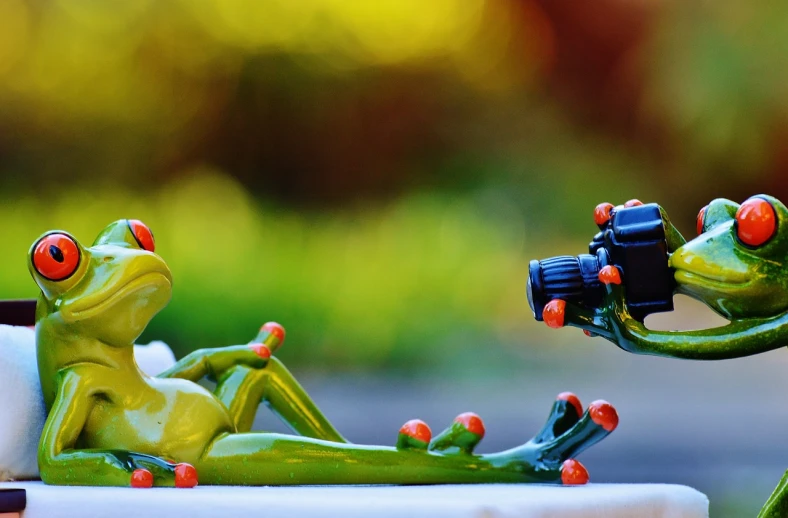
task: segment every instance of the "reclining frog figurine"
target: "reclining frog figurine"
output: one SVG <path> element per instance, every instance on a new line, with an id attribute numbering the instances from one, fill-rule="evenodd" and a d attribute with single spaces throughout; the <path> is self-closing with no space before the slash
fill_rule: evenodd
<path id="1" fill-rule="evenodd" d="M 599 270 L 599 280 L 604 286 L 604 297 L 600 307 L 589 307 L 559 299 L 551 300 L 544 308 L 544 320 L 550 327 L 559 328 L 568 325 L 581 328 L 588 334 L 601 336 L 629 352 L 669 357 L 708 360 L 734 358 L 760 353 L 788 345 L 788 208 L 772 196 L 758 195 L 747 199 L 741 205 L 726 199 L 716 199 L 700 210 L 697 219 L 697 237 L 688 242 L 677 231 L 661 208 L 670 267 L 675 279 L 675 292 L 688 295 L 703 302 L 730 322 L 726 326 L 694 331 L 652 331 L 641 320 L 632 316 L 625 297 L 625 274 L 612 264 Z M 761 518 L 788 517 L 788 471 L 760 513 Z M 594 212 L 597 224 L 604 224 L 616 209 L 610 204 L 600 204 Z M 624 206 L 637 206 L 640 202 L 631 200 Z"/>
<path id="2" fill-rule="evenodd" d="M 415 419 L 404 424 L 393 447 L 350 444 L 336 431 L 281 362 L 272 355 L 284 339 L 284 329 L 276 323 L 265 324 L 250 344 L 194 351 L 156 377 L 146 376 L 135 365 L 132 344 L 149 322 L 170 301 L 172 276 L 165 262 L 155 252 L 153 233 L 139 220 L 120 220 L 103 229 L 91 247 L 83 247 L 70 233 L 49 231 L 31 245 L 28 268 L 41 290 L 36 309 L 37 362 L 48 416 L 39 447 L 40 476 L 47 484 L 145 487 L 158 486 L 192 487 L 199 483 L 221 485 L 365 484 L 405 484 L 527 482 L 581 484 L 588 480 L 587 471 L 573 457 L 610 434 L 619 421 L 614 407 L 603 401 L 593 402 L 584 413 L 578 398 L 569 392 L 559 395 L 542 430 L 531 440 L 504 452 L 480 455 L 472 453 L 485 432 L 482 420 L 475 413 L 462 413 L 445 431 L 433 438 L 427 424 Z M 250 431 L 259 403 L 265 403 L 299 435 L 288 435 Z M 217 382 L 213 394 L 195 382 L 205 377 Z"/>

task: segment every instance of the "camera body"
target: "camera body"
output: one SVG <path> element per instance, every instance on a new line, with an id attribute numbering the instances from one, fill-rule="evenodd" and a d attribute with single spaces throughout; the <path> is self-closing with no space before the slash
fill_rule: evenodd
<path id="1" fill-rule="evenodd" d="M 576 256 L 560 256 L 530 262 L 527 289 L 528 301 L 536 319 L 541 321 L 543 308 L 550 300 L 559 299 L 588 307 L 599 307 L 603 300 L 605 290 L 598 278 L 599 270 L 607 265 L 614 265 L 621 271 L 625 292 L 625 302 L 632 317 L 642 322 L 649 314 L 672 310 L 675 282 L 672 269 L 668 266 L 668 251 L 663 220 L 657 203 L 611 210 L 611 217 L 594 237 L 589 246 L 589 253 Z"/>

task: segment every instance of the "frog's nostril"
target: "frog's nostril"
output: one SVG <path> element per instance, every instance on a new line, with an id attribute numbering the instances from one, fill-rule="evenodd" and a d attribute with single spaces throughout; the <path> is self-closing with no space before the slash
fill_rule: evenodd
<path id="1" fill-rule="evenodd" d="M 106 256 L 103 258 L 103 262 L 105 262 L 105 263 L 113 261 L 115 258 L 112 256 Z"/>

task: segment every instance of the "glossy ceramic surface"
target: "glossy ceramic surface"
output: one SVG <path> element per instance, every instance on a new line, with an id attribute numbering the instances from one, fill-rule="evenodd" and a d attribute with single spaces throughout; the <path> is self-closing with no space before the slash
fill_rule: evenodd
<path id="1" fill-rule="evenodd" d="M 700 210 L 696 222 L 699 236 L 687 242 L 674 227 L 663 210 L 662 215 L 669 255 L 669 263 L 675 279 L 675 291 L 696 298 L 730 321 L 727 325 L 711 329 L 677 332 L 653 331 L 629 314 L 624 288 L 626 272 L 610 271 L 616 266 L 606 266 L 599 274 L 599 280 L 605 287 L 604 303 L 598 308 L 583 307 L 560 299 L 551 300 L 544 308 L 544 321 L 551 327 L 573 326 L 581 328 L 590 336 L 601 336 L 623 349 L 634 353 L 703 360 L 724 359 L 752 355 L 788 345 L 788 210 L 783 203 L 771 196 L 757 195 L 740 204 L 724 199 L 716 199 Z M 788 473 L 759 516 L 772 518 L 788 516 Z M 592 215 L 596 224 L 604 224 L 616 208 L 605 202 L 597 207 Z"/>
<path id="2" fill-rule="evenodd" d="M 407 484 L 524 482 L 579 484 L 588 481 L 588 473 L 573 457 L 608 435 L 619 422 L 614 408 L 604 401 L 594 402 L 585 413 L 575 395 L 564 393 L 554 403 L 544 427 L 531 441 L 504 452 L 476 456 L 474 449 L 485 433 L 484 423 L 476 414 L 464 413 L 434 438 L 426 422 L 411 420 L 392 436 L 393 447 L 348 444 L 274 354 L 285 338 L 284 328 L 275 323 L 265 324 L 249 344 L 195 351 L 155 378 L 143 374 L 134 363 L 132 344 L 149 322 L 170 300 L 173 278 L 164 260 L 156 254 L 153 233 L 139 220 L 120 220 L 104 229 L 89 248 L 64 231 L 49 231 L 32 245 L 28 269 L 41 289 L 36 312 L 36 339 L 41 386 L 49 413 L 38 452 L 41 477 L 48 484 L 192 487 L 197 484 L 281 485 L 296 484 Z M 266 404 L 299 435 L 250 432 L 259 403 Z M 196 383 L 206 376 L 217 383 L 212 393 Z"/>

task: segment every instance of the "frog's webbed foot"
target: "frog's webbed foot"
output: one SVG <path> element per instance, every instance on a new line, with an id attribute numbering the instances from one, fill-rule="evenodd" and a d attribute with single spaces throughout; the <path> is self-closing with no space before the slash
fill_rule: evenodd
<path id="1" fill-rule="evenodd" d="M 530 441 L 519 447 L 503 452 L 483 457 L 500 466 L 519 465 L 526 471 L 542 473 L 539 478 L 546 482 L 560 482 L 564 484 L 585 484 L 588 480 L 588 474 L 585 468 L 572 458 L 609 435 L 618 426 L 618 416 L 614 407 L 605 401 L 594 401 L 585 412 L 577 396 L 567 391 L 558 395 L 543 427 Z M 472 455 L 474 450 L 485 434 L 485 426 L 480 417 L 470 411 L 459 415 L 448 428 L 433 438 L 429 427 L 422 420 L 414 419 L 404 424 L 400 430 L 396 449 L 439 453 L 450 456 Z"/>
<path id="2" fill-rule="evenodd" d="M 564 484 L 585 484 L 588 480 L 588 474 L 584 467 L 573 457 L 605 438 L 617 427 L 619 418 L 615 409 L 611 404 L 603 400 L 598 400 L 591 403 L 585 413 L 577 396 L 568 392 L 559 394 L 541 431 L 525 445 L 533 447 L 534 460 L 550 470 L 560 466 L 561 480 Z"/>

